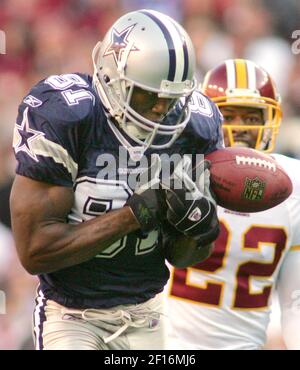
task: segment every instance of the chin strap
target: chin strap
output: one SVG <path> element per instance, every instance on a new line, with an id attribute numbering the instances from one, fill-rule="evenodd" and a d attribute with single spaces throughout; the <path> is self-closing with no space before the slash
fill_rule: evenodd
<path id="1" fill-rule="evenodd" d="M 125 147 L 128 152 L 131 159 L 135 162 L 140 161 L 144 153 L 147 148 L 146 146 L 132 146 L 128 141 L 121 133 L 118 129 L 115 124 L 113 124 L 108 118 L 108 122 L 109 126 L 123 147 Z"/>

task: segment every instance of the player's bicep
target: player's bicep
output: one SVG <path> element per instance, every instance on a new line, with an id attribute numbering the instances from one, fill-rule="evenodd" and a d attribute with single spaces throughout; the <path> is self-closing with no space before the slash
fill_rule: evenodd
<path id="1" fill-rule="evenodd" d="M 42 231 L 43 227 L 56 222 L 65 222 L 73 203 L 74 196 L 72 188 L 52 185 L 33 180 L 22 176 L 17 175 L 13 185 L 10 199 L 12 223 L 17 249 L 20 257 L 33 246 L 37 237 Z"/>
<path id="2" fill-rule="evenodd" d="M 281 315 L 282 331 L 285 343 L 288 349 L 300 349 L 300 276 L 299 272 L 300 260 L 300 247 L 293 247 L 289 252 L 285 259 L 281 268 L 277 287 L 281 311 Z"/>

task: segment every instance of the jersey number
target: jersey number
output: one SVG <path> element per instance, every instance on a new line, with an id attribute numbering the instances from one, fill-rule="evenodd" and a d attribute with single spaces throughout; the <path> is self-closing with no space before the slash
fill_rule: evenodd
<path id="1" fill-rule="evenodd" d="M 213 116 L 213 112 L 211 106 L 211 104 L 207 98 L 198 92 L 195 92 L 192 96 L 190 101 L 190 105 L 191 111 L 195 113 L 199 113 L 203 115 L 208 117 L 212 117 Z"/>
<path id="2" fill-rule="evenodd" d="M 232 308 L 241 309 L 253 309 L 262 308 L 267 306 L 271 290 L 271 285 L 265 285 L 261 292 L 251 292 L 251 279 L 254 278 L 262 279 L 270 277 L 274 272 L 285 248 L 287 239 L 284 229 L 261 226 L 251 226 L 244 234 L 242 245 L 242 250 L 255 252 L 259 253 L 262 243 L 273 246 L 275 250 L 274 257 L 272 262 L 266 263 L 255 261 L 248 261 L 239 265 L 236 272 L 236 282 L 233 294 Z M 207 280 L 203 286 L 196 285 L 191 283 L 189 278 L 190 272 L 194 269 L 201 271 L 201 272 L 216 273 L 221 269 L 225 267 L 227 254 L 230 242 L 230 237 L 231 233 L 228 227 L 225 223 L 221 222 L 221 233 L 215 244 L 215 248 L 213 254 L 206 260 L 190 268 L 184 269 L 174 269 L 172 283 L 170 293 L 173 296 L 212 306 L 220 306 L 222 303 L 222 298 L 225 284 L 214 280 Z"/>
<path id="3" fill-rule="evenodd" d="M 87 221 L 115 209 L 120 209 L 132 194 L 132 190 L 128 186 L 127 182 L 119 180 L 106 180 L 99 178 L 84 177 L 77 179 L 74 189 L 75 193 L 77 210 L 69 215 L 69 220 L 78 223 L 84 220 Z M 98 254 L 95 258 L 113 258 L 125 248 L 131 248 L 136 256 L 147 254 L 152 252 L 158 245 L 158 231 L 152 231 L 147 238 L 142 239 L 137 237 L 134 233 L 128 234 L 105 249 L 102 253 Z M 81 220 L 78 216 L 78 212 L 82 214 L 83 218 Z M 85 194 L 89 194 L 88 198 Z"/>
<path id="4" fill-rule="evenodd" d="M 61 93 L 68 105 L 70 106 L 79 104 L 80 100 L 89 99 L 95 102 L 95 97 L 90 91 L 83 89 L 77 90 L 73 90 L 69 88 L 74 86 L 84 87 L 88 87 L 87 83 L 84 79 L 79 76 L 75 74 L 65 74 L 61 75 L 53 75 L 47 78 L 45 82 L 57 90 L 62 90 Z"/>

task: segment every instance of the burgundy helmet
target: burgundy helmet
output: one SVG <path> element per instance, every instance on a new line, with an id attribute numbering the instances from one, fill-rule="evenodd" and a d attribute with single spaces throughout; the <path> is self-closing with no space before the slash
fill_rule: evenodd
<path id="1" fill-rule="evenodd" d="M 280 98 L 273 81 L 269 74 L 262 68 L 253 62 L 245 59 L 232 59 L 225 61 L 213 69 L 207 72 L 201 87 L 202 92 L 209 97 L 216 103 L 218 107 L 233 106 L 252 107 L 262 109 L 264 113 L 264 125 L 223 125 L 224 131 L 226 129 L 231 147 L 235 144 L 233 130 L 257 130 L 258 134 L 255 149 L 262 150 L 268 152 L 274 150 L 275 140 L 278 133 L 282 117 Z"/>

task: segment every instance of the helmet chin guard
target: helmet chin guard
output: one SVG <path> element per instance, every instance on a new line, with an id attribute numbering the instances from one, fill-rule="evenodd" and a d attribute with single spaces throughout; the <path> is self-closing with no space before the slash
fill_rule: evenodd
<path id="1" fill-rule="evenodd" d="M 105 36 L 103 40 L 96 45 L 92 54 L 94 67 L 93 83 L 108 113 L 114 119 L 109 125 L 114 125 L 115 120 L 118 124 L 118 138 L 126 148 L 129 144 L 119 127 L 140 147 L 145 151 L 148 147 L 160 149 L 170 146 L 182 132 L 190 118 L 190 110 L 188 101 L 197 84 L 194 76 L 195 60 L 193 45 L 188 35 L 180 25 L 168 16 L 152 10 L 139 10 L 127 14 L 117 20 Z M 156 93 L 159 98 L 176 99 L 182 99 L 186 101 L 176 122 L 171 125 L 164 123 L 164 117 L 159 121 L 153 121 L 144 117 L 131 107 L 131 101 L 132 93 L 136 87 L 148 92 Z M 169 136 L 169 140 L 159 145 L 153 143 L 157 136 Z M 172 109 L 167 114 L 171 113 Z"/>

